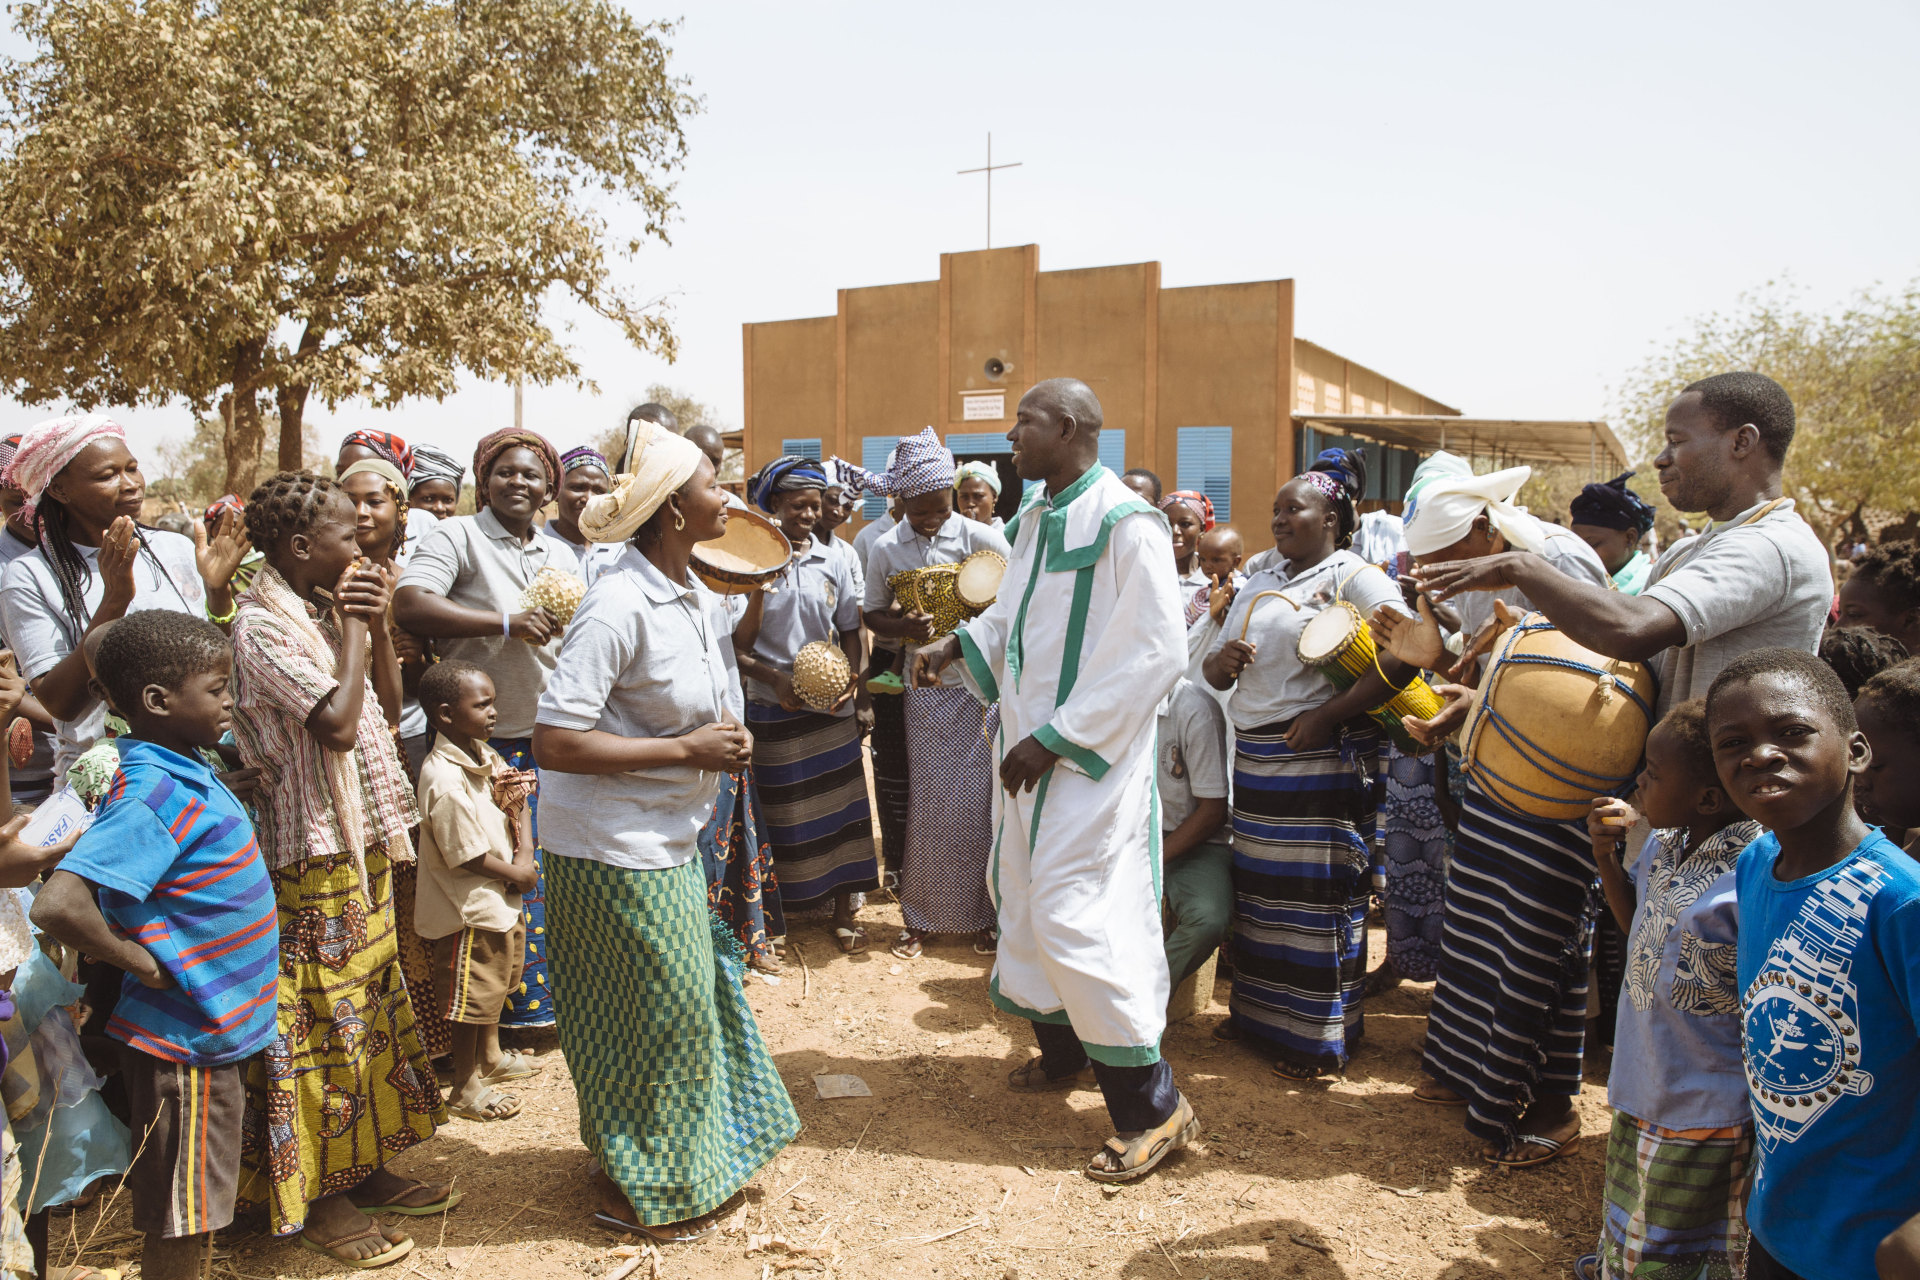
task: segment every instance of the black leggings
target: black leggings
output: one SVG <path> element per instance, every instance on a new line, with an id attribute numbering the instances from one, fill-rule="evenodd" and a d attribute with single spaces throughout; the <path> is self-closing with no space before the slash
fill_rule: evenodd
<path id="1" fill-rule="evenodd" d="M 1747 1280 L 1804 1280 L 1799 1274 L 1790 1270 L 1772 1257 L 1763 1246 L 1757 1236 L 1750 1236 L 1747 1266 Z"/>

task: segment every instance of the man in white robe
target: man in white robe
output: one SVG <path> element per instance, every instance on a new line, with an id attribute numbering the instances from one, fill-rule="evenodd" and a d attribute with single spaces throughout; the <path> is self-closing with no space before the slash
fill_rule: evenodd
<path id="1" fill-rule="evenodd" d="M 1126 1181 L 1143 1175 L 1197 1133 L 1197 1122 L 1159 1053 L 1170 986 L 1161 934 L 1160 835 L 1154 752 L 1157 709 L 1187 665 L 1181 600 L 1166 520 L 1098 462 L 1099 403 L 1085 383 L 1059 378 L 1038 384 L 1023 397 L 1009 438 L 1020 477 L 1039 481 L 1005 530 L 1013 552 L 994 605 L 953 635 L 919 651 L 913 676 L 926 683 L 956 660 L 977 697 L 1001 705 L 990 883 L 1001 934 L 989 995 L 998 1008 L 1033 1021 L 1042 1056 L 1009 1076 L 1020 1091 L 1083 1087 L 1098 1080 L 1117 1132 L 1085 1170 L 1098 1181 Z"/>

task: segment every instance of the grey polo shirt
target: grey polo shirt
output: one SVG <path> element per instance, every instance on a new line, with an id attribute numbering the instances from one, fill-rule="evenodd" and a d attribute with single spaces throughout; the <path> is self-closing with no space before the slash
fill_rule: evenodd
<path id="1" fill-rule="evenodd" d="M 18 670 L 30 683 L 43 677 L 79 645 L 80 637 L 64 608 L 57 580 L 44 555 L 37 551 L 15 557 L 0 578 L 0 615 L 4 620 L 4 633 L 14 649 Z M 205 618 L 206 593 L 198 571 L 194 542 L 184 535 L 148 530 L 143 533 L 152 554 L 139 553 L 134 566 L 135 593 L 126 613 L 155 609 L 169 609 Z M 105 733 L 105 706 L 94 700 L 76 720 L 56 721 L 58 738 L 54 766 L 55 780 L 63 780 L 70 765 Z M 89 620 L 103 598 L 104 585 L 97 568 L 99 549 L 74 545 L 87 569 L 82 589 L 83 609 Z"/>
<path id="2" fill-rule="evenodd" d="M 864 609 L 869 612 L 883 611 L 895 602 L 888 578 L 907 569 L 961 562 L 977 550 L 991 550 L 1010 562 L 1013 554 L 1005 538 L 988 526 L 965 518 L 957 513 L 952 514 L 932 539 L 919 536 L 910 523 L 903 521 L 874 543 L 868 558 Z M 943 686 L 961 686 L 958 664 L 950 664 L 940 679 Z M 918 646 L 906 645 L 907 671 L 911 670 L 912 656 Z"/>
<path id="3" fill-rule="evenodd" d="M 1653 663 L 1661 681 L 1658 711 L 1662 716 L 1674 704 L 1705 695 L 1713 681 L 1736 656 L 1755 649 L 1775 646 L 1817 652 L 1834 594 L 1829 558 L 1819 537 L 1786 501 L 1748 524 L 1764 503 L 1674 546 L 1659 559 L 1641 596 L 1666 604 L 1686 626 L 1687 644 L 1660 653 Z"/>
<path id="4" fill-rule="evenodd" d="M 575 566 L 556 556 L 553 541 L 536 529 L 525 543 L 504 529 L 489 508 L 474 515 L 441 520 L 422 540 L 405 565 L 397 587 L 419 587 L 468 608 L 506 614 L 521 612 L 523 595 L 535 575 L 550 564 L 572 573 Z M 557 644 L 539 645 L 497 634 L 483 637 L 434 640 L 435 651 L 442 657 L 470 662 L 486 670 L 495 684 L 498 715 L 495 733 L 498 738 L 529 737 L 535 721 L 535 707 L 555 665 Z"/>
<path id="5" fill-rule="evenodd" d="M 675 738 L 714 722 L 737 718 L 729 710 L 732 648 L 722 601 L 690 576 L 684 584 L 674 584 L 631 545 L 617 562 L 603 570 L 589 589 L 560 646 L 559 662 L 538 702 L 538 723 L 578 731 L 598 730 L 628 738 Z M 677 764 L 605 776 L 541 771 L 541 841 L 548 854 L 591 860 L 627 869 L 654 870 L 680 866 L 697 856 L 696 837 L 714 810 L 721 774 Z"/>
<path id="6" fill-rule="evenodd" d="M 1228 797 L 1227 744 L 1227 723 L 1220 703 L 1184 676 L 1162 704 L 1158 717 L 1157 780 L 1163 832 L 1172 832 L 1195 812 L 1198 799 Z M 1225 828 L 1205 835 L 1204 839 L 1223 843 L 1228 834 Z"/>
<path id="7" fill-rule="evenodd" d="M 825 640 L 838 645 L 839 633 L 859 630 L 861 623 L 861 605 L 849 557 L 812 538 L 804 551 L 799 551 L 764 600 L 761 625 L 752 652 L 755 659 L 790 674 L 798 649 L 811 642 Z M 746 699 L 761 705 L 779 705 L 772 687 L 757 680 L 745 680 Z M 835 714 L 845 717 L 855 713 L 851 700 Z"/>

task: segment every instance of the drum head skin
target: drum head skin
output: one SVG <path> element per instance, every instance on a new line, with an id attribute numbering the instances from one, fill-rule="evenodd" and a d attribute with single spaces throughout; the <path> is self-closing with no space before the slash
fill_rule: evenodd
<path id="1" fill-rule="evenodd" d="M 971 553 L 961 564 L 956 583 L 956 591 L 962 603 L 975 611 L 983 611 L 994 603 L 1007 567 L 1005 560 L 992 551 L 982 550 Z"/>
<path id="2" fill-rule="evenodd" d="M 698 544 L 693 551 L 693 569 L 709 587 L 723 594 L 742 594 L 757 587 L 783 570 L 793 554 L 791 545 L 776 525 L 757 512 L 730 510 L 726 530 L 720 538 Z"/>
<path id="3" fill-rule="evenodd" d="M 1304 662 L 1319 665 L 1329 661 L 1352 640 L 1360 624 L 1356 613 L 1348 608 L 1341 608 L 1337 604 L 1327 608 L 1310 620 L 1302 630 L 1297 646 L 1298 657 Z"/>

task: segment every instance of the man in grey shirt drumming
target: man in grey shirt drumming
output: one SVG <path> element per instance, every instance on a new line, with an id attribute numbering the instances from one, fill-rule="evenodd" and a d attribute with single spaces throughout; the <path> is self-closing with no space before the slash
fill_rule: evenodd
<path id="1" fill-rule="evenodd" d="M 1782 495 L 1782 467 L 1796 427 L 1793 404 L 1781 385 L 1758 373 L 1734 371 L 1690 384 L 1667 410 L 1664 448 L 1655 460 L 1663 495 L 1682 512 L 1706 512 L 1711 522 L 1701 535 L 1677 542 L 1657 561 L 1645 590 L 1638 597 L 1568 577 L 1529 555 L 1510 553 L 1416 570 L 1416 575 L 1436 600 L 1497 586 L 1517 586 L 1537 609 L 1572 640 L 1609 657 L 1650 662 L 1660 680 L 1658 715 L 1680 702 L 1704 695 L 1715 677 L 1737 654 L 1774 645 L 1816 653 L 1834 594 L 1829 558 L 1819 538 Z"/>

